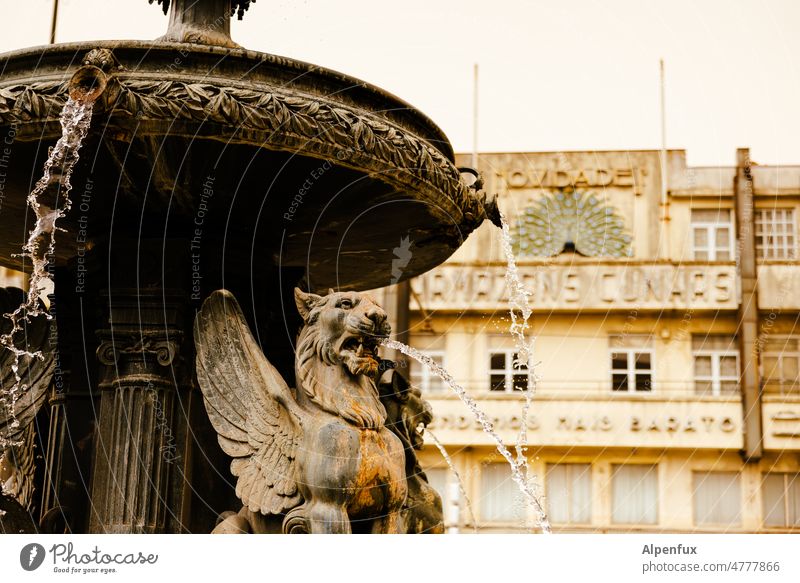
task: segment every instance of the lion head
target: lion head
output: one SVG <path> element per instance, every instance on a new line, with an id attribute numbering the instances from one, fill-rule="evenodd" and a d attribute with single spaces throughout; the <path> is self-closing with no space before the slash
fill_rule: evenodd
<path id="1" fill-rule="evenodd" d="M 403 413 L 403 420 L 411 438 L 411 442 L 414 449 L 421 450 L 424 443 L 424 433 L 425 429 L 433 420 L 433 412 L 429 403 L 423 399 L 420 391 L 416 388 L 412 388 L 409 393 L 409 398 Z"/>
<path id="2" fill-rule="evenodd" d="M 387 313 L 366 294 L 355 292 L 332 292 L 325 296 L 320 296 L 295 289 L 295 296 L 298 309 L 307 326 L 318 329 L 319 353 L 329 364 L 342 363 L 352 375 L 376 375 L 379 366 L 378 347 L 380 341 L 388 337 L 391 329 L 387 321 Z"/>
<path id="3" fill-rule="evenodd" d="M 433 412 L 429 403 L 423 398 L 420 390 L 409 383 L 405 376 L 395 370 L 396 364 L 390 361 L 384 360 L 383 367 L 385 371 L 380 380 L 379 388 L 382 401 L 387 410 L 389 425 L 398 436 L 407 448 L 421 450 L 424 443 L 424 434 L 426 427 L 433 421 Z"/>
<path id="4" fill-rule="evenodd" d="M 310 398 L 324 409 L 342 416 L 356 423 L 369 427 L 383 425 L 386 413 L 378 398 L 374 383 L 377 379 L 379 364 L 378 348 L 381 341 L 389 336 L 390 330 L 386 312 L 367 295 L 359 292 L 331 292 L 325 297 L 295 289 L 296 305 L 305 323 L 298 341 L 297 357 L 298 381 Z M 340 368 L 347 373 L 345 379 L 330 368 Z M 328 365 L 328 369 L 318 369 L 317 363 Z"/>

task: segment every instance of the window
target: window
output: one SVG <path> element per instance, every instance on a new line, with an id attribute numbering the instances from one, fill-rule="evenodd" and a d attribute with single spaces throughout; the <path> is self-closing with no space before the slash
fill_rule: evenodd
<path id="1" fill-rule="evenodd" d="M 694 507 L 694 521 L 697 526 L 739 526 L 741 522 L 741 496 L 740 475 L 736 472 L 693 472 Z"/>
<path id="2" fill-rule="evenodd" d="M 451 473 L 448 468 L 430 468 L 425 470 L 425 474 L 428 480 L 428 482 L 437 492 L 440 496 L 442 500 L 443 512 L 446 520 L 448 517 L 448 506 L 450 490 L 450 477 Z"/>
<path id="3" fill-rule="evenodd" d="M 442 367 L 446 367 L 445 336 L 431 333 L 421 333 L 412 335 L 409 341 L 410 345 Z M 434 392 L 444 390 L 445 386 L 442 380 L 426 366 L 410 358 L 409 375 L 411 383 L 423 392 Z"/>
<path id="4" fill-rule="evenodd" d="M 769 337 L 762 344 L 761 362 L 762 376 L 762 381 L 765 391 L 784 394 L 796 392 L 800 383 L 799 373 L 800 369 L 800 339 L 796 336 L 789 337 Z"/>
<path id="5" fill-rule="evenodd" d="M 653 357 L 652 340 L 648 337 L 627 335 L 629 336 L 611 336 L 610 341 L 610 349 L 612 390 L 622 392 L 646 392 L 652 390 L 652 369 Z"/>
<path id="6" fill-rule="evenodd" d="M 528 382 L 527 363 L 519 361 L 518 356 L 515 349 L 492 349 L 490 353 L 490 390 L 495 391 L 504 391 L 508 392 L 517 391 L 523 391 L 527 390 Z"/>
<path id="7" fill-rule="evenodd" d="M 730 261 L 733 257 L 733 238 L 732 217 L 730 209 L 721 209 L 699 210 L 691 210 L 692 246 L 694 259 L 712 261 Z"/>
<path id="8" fill-rule="evenodd" d="M 775 527 L 800 527 L 800 474 L 780 473 L 769 473 L 763 475 L 762 490 L 764 525 Z"/>
<path id="9" fill-rule="evenodd" d="M 613 465 L 612 470 L 612 522 L 619 524 L 656 524 L 658 516 L 658 478 L 656 465 Z"/>
<path id="10" fill-rule="evenodd" d="M 554 524 L 589 524 L 591 520 L 591 464 L 558 463 L 560 464 L 548 464 L 546 475 L 547 512 L 550 519 Z"/>
<path id="11" fill-rule="evenodd" d="M 692 345 L 694 361 L 694 370 L 695 392 L 702 395 L 713 395 L 734 394 L 738 393 L 739 381 L 739 353 L 735 343 L 735 336 L 692 335 Z"/>
<path id="12" fill-rule="evenodd" d="M 443 390 L 445 385 L 441 378 L 430 370 L 428 367 L 420 363 L 413 361 L 411 365 L 410 378 L 412 384 L 424 392 L 434 392 Z M 441 350 L 420 350 L 421 353 L 429 357 L 437 364 L 445 368 L 445 352 Z"/>
<path id="13" fill-rule="evenodd" d="M 757 257 L 765 259 L 792 259 L 796 257 L 795 244 L 795 233 L 794 210 L 785 209 L 760 209 L 755 211 L 755 233 Z"/>
<path id="14" fill-rule="evenodd" d="M 521 503 L 519 489 L 512 479 L 510 466 L 505 463 L 492 463 L 481 466 L 481 484 L 480 517 L 483 522 L 511 522 L 522 519 L 524 507 Z"/>

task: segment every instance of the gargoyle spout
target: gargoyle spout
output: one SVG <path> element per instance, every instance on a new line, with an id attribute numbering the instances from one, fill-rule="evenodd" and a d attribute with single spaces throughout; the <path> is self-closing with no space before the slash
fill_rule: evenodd
<path id="1" fill-rule="evenodd" d="M 98 67 L 91 65 L 84 65 L 77 70 L 70 80 L 68 87 L 69 96 L 75 101 L 86 103 L 94 102 L 100 97 L 107 87 L 108 79 L 106 74 Z"/>
<path id="2" fill-rule="evenodd" d="M 487 196 L 483 204 L 486 216 L 496 227 L 502 229 L 502 221 L 500 211 L 497 202 L 497 195 L 494 195 L 490 198 Z"/>
<path id="3" fill-rule="evenodd" d="M 468 167 L 463 167 L 458 169 L 461 174 L 462 182 L 467 186 L 476 218 L 480 221 L 487 219 L 491 221 L 497 228 L 502 228 L 502 222 L 500 212 L 497 203 L 497 195 L 489 196 L 483 189 L 483 180 L 481 174 L 475 169 Z"/>

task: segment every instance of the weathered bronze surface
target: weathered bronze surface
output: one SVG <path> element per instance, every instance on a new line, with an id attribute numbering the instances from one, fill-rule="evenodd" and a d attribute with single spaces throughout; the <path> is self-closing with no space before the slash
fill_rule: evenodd
<path id="1" fill-rule="evenodd" d="M 379 340 L 390 334 L 385 312 L 363 293 L 334 291 L 323 297 L 296 290 L 296 303 L 305 323 L 299 334 L 295 361 L 296 383 L 292 390 L 259 348 L 234 297 L 226 291 L 215 291 L 205 302 L 195 322 L 195 335 L 197 376 L 211 422 L 218 433 L 221 448 L 232 457 L 231 472 L 238 478 L 235 491 L 244 504 L 242 511 L 223 520 L 215 532 L 274 532 L 279 518 L 282 532 L 339 533 L 360 532 L 387 533 L 441 529 L 441 509 L 420 471 L 414 454 L 416 423 L 430 421 L 430 416 L 418 418 L 425 402 L 395 381 L 384 401 L 378 389 L 380 363 L 377 348 Z M 407 413 L 409 400 L 413 400 L 416 408 Z M 421 492 L 428 487 L 428 498 Z M 391 402 L 388 414 L 385 401 Z"/>

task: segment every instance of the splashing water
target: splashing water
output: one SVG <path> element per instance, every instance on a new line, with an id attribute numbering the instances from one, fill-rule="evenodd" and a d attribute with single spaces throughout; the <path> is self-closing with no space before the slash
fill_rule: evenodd
<path id="1" fill-rule="evenodd" d="M 6 334 L 0 336 L 0 344 L 14 354 L 12 368 L 15 378 L 15 385 L 0 394 L 0 402 L 11 414 L 13 427 L 18 427 L 19 423 L 14 416 L 14 406 L 27 388 L 19 373 L 20 363 L 23 358 L 43 358 L 41 351 L 31 352 L 24 348 L 19 348 L 14 341 L 14 336 L 25 329 L 23 324 L 42 314 L 51 317 L 43 308 L 43 304 L 40 300 L 49 277 L 47 270 L 55 251 L 55 235 L 60 229 L 55 223 L 68 212 L 71 206 L 69 195 L 72 186 L 70 180 L 73 168 L 79 157 L 79 150 L 89 128 L 93 106 L 93 101 L 80 101 L 69 98 L 65 104 L 60 115 L 62 134 L 54 147 L 50 149 L 48 157 L 44 165 L 43 174 L 27 198 L 28 203 L 35 215 L 36 223 L 23 247 L 21 256 L 31 261 L 31 272 L 26 300 L 14 311 L 3 316 L 12 322 L 11 330 Z M 46 203 L 39 200 L 41 195 L 48 195 Z M 51 208 L 48 204 L 53 204 L 55 208 Z"/>
<path id="2" fill-rule="evenodd" d="M 535 338 L 527 339 L 526 332 L 529 328 L 529 321 L 532 315 L 532 309 L 529 292 L 522 283 L 517 266 L 512 244 L 512 237 L 509 225 L 503 213 L 499 211 L 502 230 L 502 247 L 507 263 L 505 278 L 509 292 L 510 312 L 511 323 L 510 330 L 516 345 L 516 360 L 512 365 L 521 370 L 524 364 L 527 375 L 527 387 L 524 393 L 525 399 L 522 410 L 522 421 L 515 447 L 517 463 L 522 466 L 526 477 L 529 472 L 526 453 L 527 445 L 527 428 L 529 415 L 538 379 L 535 373 L 535 364 L 533 360 Z"/>
<path id="3" fill-rule="evenodd" d="M 476 520 L 471 501 L 467 494 L 463 484 L 463 481 L 459 473 L 455 467 L 452 459 L 445 448 L 434 434 L 430 430 L 426 428 L 425 433 L 429 436 L 440 453 L 451 471 L 456 478 L 459 490 L 461 495 L 464 500 L 468 510 L 473 527 L 474 532 L 478 533 L 478 524 Z"/>
<path id="4" fill-rule="evenodd" d="M 447 384 L 470 410 L 482 427 L 485 433 L 491 437 L 498 451 L 510 465 L 513 479 L 527 501 L 535 509 L 539 526 L 544 533 L 551 533 L 550 525 L 540 499 L 534 490 L 532 483 L 528 481 L 521 471 L 522 464 L 518 464 L 495 430 L 492 423 L 470 395 L 468 395 L 464 388 L 457 384 L 450 374 L 428 356 L 409 346 L 395 340 L 385 339 L 380 343 L 387 348 L 399 351 L 424 365 Z"/>

